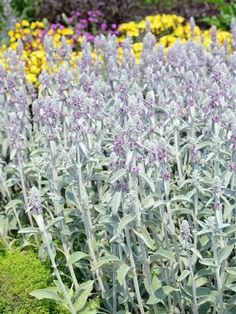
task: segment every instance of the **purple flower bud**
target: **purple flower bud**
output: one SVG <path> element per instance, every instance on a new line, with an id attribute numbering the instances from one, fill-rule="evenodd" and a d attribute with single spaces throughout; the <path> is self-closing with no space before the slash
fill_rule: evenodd
<path id="1" fill-rule="evenodd" d="M 180 233 L 183 244 L 183 248 L 188 250 L 191 249 L 192 245 L 191 234 L 190 227 L 188 221 L 184 219 L 181 223 L 180 228 Z"/>
<path id="2" fill-rule="evenodd" d="M 230 163 L 229 167 L 229 171 L 234 172 L 236 172 L 236 163 L 232 162 L 233 163 Z"/>
<path id="3" fill-rule="evenodd" d="M 29 205 L 33 214 L 37 215 L 41 215 L 43 212 L 41 201 L 41 199 L 39 191 L 36 187 L 32 187 L 29 192 Z"/>

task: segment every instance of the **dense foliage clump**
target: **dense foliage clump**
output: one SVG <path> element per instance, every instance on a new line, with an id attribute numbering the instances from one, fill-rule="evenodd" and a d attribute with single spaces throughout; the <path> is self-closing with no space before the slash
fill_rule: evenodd
<path id="1" fill-rule="evenodd" d="M 69 313 L 58 306 L 55 302 L 46 300 L 37 300 L 29 295 L 32 290 L 44 288 L 51 284 L 52 282 L 51 270 L 49 265 L 44 264 L 38 259 L 34 253 L 29 251 L 10 250 L 3 250 L 0 255 L 0 313 L 5 314 L 57 314 L 62 313 L 64 314 Z"/>

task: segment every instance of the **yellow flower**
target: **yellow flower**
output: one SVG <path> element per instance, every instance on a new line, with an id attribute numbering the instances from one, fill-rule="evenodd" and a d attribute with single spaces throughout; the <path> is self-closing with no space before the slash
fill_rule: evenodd
<path id="1" fill-rule="evenodd" d="M 61 35 L 57 33 L 58 34 L 55 34 L 54 38 L 53 38 L 56 43 L 58 43 L 60 41 L 61 37 Z"/>
<path id="2" fill-rule="evenodd" d="M 8 33 L 9 37 L 13 37 L 15 33 L 13 30 L 10 30 Z"/>
<path id="3" fill-rule="evenodd" d="M 28 21 L 26 20 L 22 20 L 21 25 L 24 27 L 29 27 L 30 25 Z"/>
<path id="4" fill-rule="evenodd" d="M 147 24 L 145 20 L 143 20 L 138 23 L 137 24 L 137 28 L 141 30 L 145 30 L 146 28 L 146 24 Z"/>
<path id="5" fill-rule="evenodd" d="M 45 28 L 43 27 L 45 26 L 43 22 L 38 21 L 36 22 L 35 22 L 37 27 L 41 28 Z"/>
<path id="6" fill-rule="evenodd" d="M 26 77 L 27 81 L 28 81 L 34 84 L 37 80 L 37 78 L 35 74 L 27 74 Z"/>
<path id="7" fill-rule="evenodd" d="M 30 72 L 33 74 L 39 74 L 41 71 L 42 70 L 34 65 L 33 64 L 30 68 Z"/>
<path id="8" fill-rule="evenodd" d="M 53 29 L 50 29 L 47 33 L 47 35 L 53 35 L 54 32 Z"/>
<path id="9" fill-rule="evenodd" d="M 30 24 L 30 27 L 33 31 L 36 27 L 36 24 L 37 23 L 33 22 Z"/>
<path id="10" fill-rule="evenodd" d="M 61 29 L 62 33 L 61 31 L 62 35 L 66 36 L 69 35 L 73 35 L 74 33 L 73 29 L 67 28 L 66 28 L 62 30 Z"/>
<path id="11" fill-rule="evenodd" d="M 18 33 L 16 33 L 15 36 L 16 39 L 21 39 L 22 37 L 22 35 Z"/>
<path id="12" fill-rule="evenodd" d="M 132 46 L 135 53 L 140 53 L 141 52 L 143 48 L 143 44 L 141 42 L 139 43 L 134 43 Z"/>
<path id="13" fill-rule="evenodd" d="M 25 35 L 30 34 L 30 29 L 29 28 L 25 28 L 23 31 L 23 32 Z"/>

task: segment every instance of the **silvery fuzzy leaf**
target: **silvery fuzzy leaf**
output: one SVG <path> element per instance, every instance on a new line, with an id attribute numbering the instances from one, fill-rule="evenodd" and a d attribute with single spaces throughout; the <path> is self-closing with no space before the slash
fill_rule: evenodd
<path id="1" fill-rule="evenodd" d="M 33 227 L 25 227 L 27 228 L 20 229 L 18 232 L 18 233 L 23 234 L 23 233 L 25 234 L 29 233 L 30 234 L 37 234 L 41 232 L 39 228 Z"/>
<path id="2" fill-rule="evenodd" d="M 86 254 L 86 253 L 79 251 L 75 251 L 77 252 L 74 252 L 70 255 L 68 260 L 67 261 L 67 265 L 71 265 L 76 263 L 77 262 L 82 259 L 90 259 L 89 255 Z"/>
<path id="3" fill-rule="evenodd" d="M 162 287 L 156 290 L 153 296 L 152 294 L 147 301 L 147 304 L 150 305 L 156 304 L 158 303 L 162 303 L 167 297 L 167 296 L 176 291 L 179 291 L 179 289 L 174 288 L 170 286 L 162 286 Z"/>
<path id="4" fill-rule="evenodd" d="M 64 217 L 57 217 L 55 218 L 48 223 L 48 225 L 46 225 L 46 230 L 49 230 L 51 227 L 59 222 L 62 222 L 63 219 L 64 221 Z"/>
<path id="5" fill-rule="evenodd" d="M 7 211 L 13 208 L 14 209 L 16 209 L 19 205 L 23 205 L 24 207 L 24 204 L 22 200 L 18 199 L 13 199 L 15 200 L 12 200 L 9 202 L 8 203 L 5 207 L 6 212 Z"/>
<path id="6" fill-rule="evenodd" d="M 108 255 L 106 256 L 100 257 L 97 262 L 93 263 L 92 267 L 92 271 L 94 271 L 98 269 L 107 264 L 119 261 L 119 258 L 116 256 L 112 255 Z"/>
<path id="7" fill-rule="evenodd" d="M 120 221 L 117 227 L 117 233 L 120 234 L 126 226 L 130 223 L 135 220 L 135 217 L 133 215 L 129 214 L 127 215 L 125 215 Z"/>
<path id="8" fill-rule="evenodd" d="M 148 184 L 152 191 L 153 192 L 155 192 L 155 185 L 153 181 L 149 175 L 144 173 L 139 173 L 139 176 Z"/>
<path id="9" fill-rule="evenodd" d="M 150 194 L 143 200 L 142 205 L 144 209 L 147 209 L 154 206 L 154 200 L 152 195 Z"/>
<path id="10" fill-rule="evenodd" d="M 191 198 L 190 198 L 186 196 L 175 196 L 170 199 L 170 203 L 174 203 L 181 202 L 179 203 L 185 202 L 192 203 L 192 202 Z"/>
<path id="11" fill-rule="evenodd" d="M 40 300 L 45 299 L 50 299 L 58 302 L 62 302 L 63 300 L 57 293 L 57 289 L 54 287 L 52 288 L 38 289 L 31 292 L 30 291 L 30 295 Z"/>
<path id="12" fill-rule="evenodd" d="M 181 274 L 177 279 L 178 282 L 180 282 L 184 280 L 190 273 L 190 271 L 188 270 L 184 270 Z"/>
<path id="13" fill-rule="evenodd" d="M 76 311 L 81 311 L 85 306 L 87 302 L 87 300 L 90 295 L 93 288 L 94 282 L 93 280 L 89 280 L 89 281 L 83 283 L 77 288 L 76 295 L 75 300 L 76 298 L 75 305 Z"/>
<path id="14" fill-rule="evenodd" d="M 236 244 L 230 244 L 232 245 L 226 244 L 226 246 L 219 251 L 218 254 L 218 263 L 220 264 L 225 260 L 228 258 L 232 251 L 235 245 Z"/>
<path id="15" fill-rule="evenodd" d="M 120 169 L 115 173 L 114 173 L 110 179 L 110 183 L 113 184 L 117 181 L 121 179 L 127 172 L 126 169 Z"/>
<path id="16" fill-rule="evenodd" d="M 176 262 L 176 261 L 175 257 L 173 253 L 167 250 L 159 250 L 154 253 L 154 254 L 150 256 L 150 261 L 152 262 L 156 261 L 160 259 L 166 259 L 174 263 Z"/>
<path id="17" fill-rule="evenodd" d="M 110 204 L 112 211 L 113 214 L 116 214 L 120 206 L 122 196 L 122 192 L 118 191 L 117 190 L 114 194 L 114 195 L 110 203 Z"/>
<path id="18" fill-rule="evenodd" d="M 121 264 L 119 268 L 117 270 L 117 280 L 121 286 L 124 284 L 125 278 L 131 268 L 126 264 Z"/>
<path id="19" fill-rule="evenodd" d="M 154 244 L 154 240 L 150 237 L 150 235 L 146 229 L 144 227 L 140 226 L 136 228 L 138 229 L 137 230 L 133 229 L 134 233 L 151 249 L 154 250 L 155 248 Z"/>

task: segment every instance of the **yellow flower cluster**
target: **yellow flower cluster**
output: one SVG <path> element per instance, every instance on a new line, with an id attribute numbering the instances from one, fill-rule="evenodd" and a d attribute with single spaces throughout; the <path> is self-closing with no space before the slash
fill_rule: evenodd
<path id="1" fill-rule="evenodd" d="M 45 26 L 43 22 L 38 21 L 30 23 L 26 20 L 21 21 L 21 23 L 15 23 L 15 29 L 8 32 L 9 38 L 9 47 L 14 50 L 18 48 L 18 40 L 21 40 L 23 47 L 23 51 L 22 56 L 25 63 L 25 68 L 27 80 L 32 83 L 36 86 L 38 85 L 38 77 L 43 69 L 49 70 L 46 58 L 46 54 L 42 39 L 46 32 L 47 36 L 52 36 L 53 40 L 54 47 L 60 46 L 62 37 L 65 37 L 68 44 L 72 46 L 75 44 L 74 40 L 71 38 L 74 33 L 73 28 L 68 28 L 58 29 L 55 31 L 51 29 L 49 30 L 45 30 Z M 3 60 L 4 51 L 8 48 L 5 44 L 0 51 L 0 61 Z M 74 62 L 77 54 L 78 56 L 80 52 L 73 52 L 71 58 L 72 62 Z M 78 37 L 76 41 L 81 42 L 82 37 Z"/>
<path id="2" fill-rule="evenodd" d="M 45 34 L 52 37 L 55 48 L 62 45 L 62 37 L 66 38 L 66 42 L 74 48 L 71 57 L 71 63 L 75 64 L 76 57 L 81 55 L 80 49 L 74 47 L 80 47 L 82 40 L 82 36 L 75 37 L 73 28 L 67 28 L 47 29 L 43 22 L 38 21 L 30 23 L 26 19 L 16 24 L 14 30 L 9 31 L 9 45 L 12 49 L 16 49 L 20 38 L 23 44 L 23 59 L 25 62 L 25 69 L 28 81 L 29 81 L 37 86 L 38 82 L 38 77 L 43 69 L 49 70 L 49 66 L 46 59 L 46 54 L 42 39 Z M 119 35 L 116 39 L 120 46 L 118 49 L 120 58 L 122 58 L 123 52 L 122 47 L 122 43 L 127 36 L 133 37 L 133 52 L 138 62 L 143 48 L 142 45 L 142 40 L 147 28 L 156 36 L 157 44 L 162 44 L 166 50 L 178 40 L 184 43 L 192 37 L 195 41 L 202 42 L 206 47 L 210 46 L 211 40 L 210 30 L 201 30 L 197 25 L 194 29 L 194 34 L 192 34 L 190 23 L 186 22 L 183 17 L 174 15 L 162 14 L 159 15 L 149 16 L 145 19 L 138 22 L 134 22 L 124 23 L 119 26 Z M 226 40 L 230 48 L 232 45 L 232 34 L 229 32 L 217 30 L 217 38 L 221 46 Z M 3 45 L 0 54 L 0 60 L 2 59 L 4 51 L 8 48 Z"/>
<path id="3" fill-rule="evenodd" d="M 137 60 L 139 61 L 142 50 L 142 39 L 148 26 L 151 31 L 157 38 L 157 44 L 161 44 L 165 49 L 171 46 L 178 40 L 182 42 L 182 43 L 186 43 L 193 35 L 195 40 L 203 43 L 205 47 L 209 47 L 211 43 L 211 39 L 210 30 L 201 30 L 197 25 L 194 29 L 194 34 L 191 33 L 191 28 L 190 23 L 186 22 L 184 18 L 180 16 L 164 14 L 149 16 L 145 19 L 138 22 L 134 22 L 124 23 L 120 25 L 119 30 L 120 34 L 119 42 L 121 42 L 128 36 L 132 37 L 133 41 L 135 42 L 133 45 L 133 50 Z M 223 45 L 226 40 L 231 50 L 232 44 L 232 35 L 230 32 L 219 30 L 217 30 L 217 38 L 219 45 Z M 122 50 L 120 50 L 120 56 L 122 56 Z"/>

